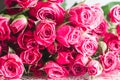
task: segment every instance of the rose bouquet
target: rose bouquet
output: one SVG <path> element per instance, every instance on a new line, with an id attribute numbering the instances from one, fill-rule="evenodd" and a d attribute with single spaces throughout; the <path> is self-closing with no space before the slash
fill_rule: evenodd
<path id="1" fill-rule="evenodd" d="M 113 71 L 120 71 L 120 28 L 120 2 L 113 2 L 108 4 L 104 6 L 100 6 L 100 4 L 88 5 L 83 2 L 74 5 L 69 9 L 64 9 L 65 5 L 65 0 L 4 0 L 6 7 L 5 9 L 0 11 L 0 75 L 7 79 L 16 79 L 20 78 L 24 75 L 42 77 L 53 80 L 60 78 L 72 76 L 86 76 L 84 75 L 96 77 L 100 75 L 108 74 L 108 73 L 112 74 Z"/>

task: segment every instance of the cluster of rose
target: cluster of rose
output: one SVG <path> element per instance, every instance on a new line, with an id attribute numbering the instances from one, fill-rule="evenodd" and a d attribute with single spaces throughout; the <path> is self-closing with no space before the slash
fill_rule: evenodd
<path id="1" fill-rule="evenodd" d="M 64 77 L 73 76 L 82 76 L 87 74 L 90 76 L 96 76 L 101 75 L 105 73 L 110 73 L 111 71 L 120 70 L 120 57 L 119 59 L 120 50 L 120 5 L 114 5 L 110 10 L 108 14 L 109 23 L 104 16 L 104 13 L 99 4 L 91 5 L 92 6 L 82 3 L 74 6 L 67 10 L 66 10 L 60 5 L 65 1 L 61 0 L 8 0 L 4 0 L 7 9 L 2 10 L 0 16 L 0 75 L 7 79 L 14 79 L 21 78 L 21 76 L 25 74 L 29 74 L 33 76 L 37 76 L 41 77 L 44 76 L 48 78 L 53 79 Z M 114 26 L 110 26 L 111 23 Z"/>

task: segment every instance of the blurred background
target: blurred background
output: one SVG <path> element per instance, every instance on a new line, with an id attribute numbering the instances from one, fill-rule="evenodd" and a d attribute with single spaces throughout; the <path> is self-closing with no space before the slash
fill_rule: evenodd
<path id="1" fill-rule="evenodd" d="M 97 3 L 101 3 L 99 4 L 104 5 L 110 2 L 115 1 L 120 1 L 120 0 L 86 0 L 85 3 L 91 5 Z M 66 0 L 67 5 L 66 8 L 67 9 L 71 7 L 76 1 L 78 3 L 84 0 Z M 0 0 L 0 10 L 4 8 L 4 0 Z"/>

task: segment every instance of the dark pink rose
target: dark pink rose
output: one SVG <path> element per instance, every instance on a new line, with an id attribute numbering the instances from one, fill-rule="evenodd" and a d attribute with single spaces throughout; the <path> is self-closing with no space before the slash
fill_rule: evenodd
<path id="1" fill-rule="evenodd" d="M 69 34 L 71 33 L 72 29 L 72 27 L 68 25 L 62 25 L 61 27 L 57 29 L 56 34 L 57 34 L 56 39 L 57 41 L 66 47 L 70 47 L 69 43 L 68 42 Z"/>
<path id="2" fill-rule="evenodd" d="M 54 54 L 57 52 L 57 43 L 52 43 L 51 45 L 47 47 L 48 52 L 53 55 Z"/>
<path id="3" fill-rule="evenodd" d="M 38 44 L 42 45 L 46 47 L 47 47 L 53 43 L 56 37 L 55 27 L 55 23 L 51 21 L 45 20 L 46 21 L 42 21 L 39 23 L 38 24 L 36 27 L 36 29 L 34 33 L 34 37 Z"/>
<path id="4" fill-rule="evenodd" d="M 70 65 L 70 68 L 74 76 L 81 76 L 85 74 L 86 74 L 87 70 L 87 67 L 81 64 L 81 62 L 77 61 L 76 61 Z"/>
<path id="5" fill-rule="evenodd" d="M 64 77 L 66 77 L 68 74 L 67 70 L 63 67 L 60 66 L 56 63 L 52 61 L 48 61 L 50 62 L 47 62 L 43 68 L 46 73 L 47 74 L 49 78 L 54 79 Z"/>
<path id="6" fill-rule="evenodd" d="M 115 23 L 119 23 L 120 21 L 120 5 L 116 5 L 112 7 L 109 12 L 109 17 L 111 22 Z"/>
<path id="7" fill-rule="evenodd" d="M 88 74 L 91 76 L 97 76 L 101 74 L 103 70 L 102 65 L 96 60 L 91 60 L 88 64 Z"/>
<path id="8" fill-rule="evenodd" d="M 1 61 L 0 67 L 0 71 L 1 69 L 2 74 L 5 78 L 12 79 L 22 78 L 20 77 L 22 76 L 24 71 L 24 67 L 22 62 L 20 58 L 15 54 L 8 53 L 8 55 L 6 55 L 0 58 L 0 63 Z"/>
<path id="9" fill-rule="evenodd" d="M 70 14 L 69 21 L 70 21 L 72 25 L 76 26 L 81 27 L 81 26 L 87 29 L 93 29 L 97 27 L 99 25 L 103 19 L 103 12 L 101 8 L 99 7 L 101 6 L 96 5 L 90 6 L 83 4 L 84 5 L 79 5 L 72 7 L 69 11 L 69 16 Z"/>
<path id="10" fill-rule="evenodd" d="M 109 72 L 115 70 L 116 68 L 116 66 L 118 62 L 119 56 L 118 58 L 118 53 L 117 53 L 114 51 L 110 51 L 106 53 L 105 54 L 100 56 L 100 62 L 102 63 L 103 69 L 105 72 Z"/>
<path id="11" fill-rule="evenodd" d="M 15 34 L 23 30 L 27 25 L 27 20 L 25 16 L 23 15 L 18 15 L 12 22 L 10 25 L 10 28 L 14 34 Z"/>
<path id="12" fill-rule="evenodd" d="M 64 2 L 64 0 L 47 0 L 50 2 L 60 3 Z"/>
<path id="13" fill-rule="evenodd" d="M 0 40 L 5 40 L 10 38 L 10 31 L 8 23 L 9 22 L 9 18 L 4 17 L 0 16 L 0 27 L 1 25 L 0 30 Z"/>
<path id="14" fill-rule="evenodd" d="M 30 48 L 30 49 L 23 51 L 20 55 L 20 57 L 23 63 L 26 64 L 34 64 L 38 63 L 38 62 L 41 58 L 42 56 L 41 51 L 40 53 L 38 48 Z"/>
<path id="15" fill-rule="evenodd" d="M 4 0 L 4 4 L 8 7 L 6 8 L 15 7 L 13 6 L 17 5 L 17 1 L 15 0 Z"/>
<path id="16" fill-rule="evenodd" d="M 76 49 L 78 53 L 80 53 L 85 56 L 91 56 L 95 54 L 98 48 L 98 43 L 96 39 L 96 37 L 86 34 L 85 35 L 83 34 L 84 35 L 80 37 L 82 37 L 77 45 L 75 45 L 75 49 Z"/>
<path id="17" fill-rule="evenodd" d="M 36 5 L 38 1 L 39 0 L 15 0 L 19 3 L 17 4 L 24 8 L 27 8 L 36 6 Z"/>
<path id="18" fill-rule="evenodd" d="M 82 64 L 80 65 L 86 66 L 87 64 L 90 60 L 90 58 L 86 56 L 80 55 L 82 54 L 77 54 L 75 60 L 76 62 L 80 62 Z"/>
<path id="19" fill-rule="evenodd" d="M 109 27 L 107 22 L 104 20 L 96 27 L 96 28 L 92 30 L 92 33 L 95 34 L 102 36 L 104 36 L 107 32 L 108 27 Z"/>
<path id="20" fill-rule="evenodd" d="M 28 49 L 32 47 L 36 47 L 38 45 L 34 38 L 33 33 L 34 32 L 29 31 L 25 31 L 25 32 L 20 34 L 17 39 L 18 44 L 20 47 L 20 48 L 24 49 Z"/>
<path id="21" fill-rule="evenodd" d="M 58 55 L 55 61 L 59 64 L 63 65 L 68 64 L 69 64 L 74 61 L 73 52 L 71 51 L 65 51 L 63 52 L 58 52 Z"/>
<path id="22" fill-rule="evenodd" d="M 111 33 L 109 33 L 105 35 L 104 40 L 105 41 L 107 45 L 110 50 L 119 51 L 120 51 L 120 44 L 117 36 Z"/>
<path id="23" fill-rule="evenodd" d="M 57 4 L 48 2 L 38 2 L 38 5 L 37 3 L 36 7 L 30 9 L 30 15 L 40 20 L 45 20 L 46 19 L 55 21 L 57 24 L 61 24 L 64 20 L 64 16 L 65 12 L 63 8 Z"/>

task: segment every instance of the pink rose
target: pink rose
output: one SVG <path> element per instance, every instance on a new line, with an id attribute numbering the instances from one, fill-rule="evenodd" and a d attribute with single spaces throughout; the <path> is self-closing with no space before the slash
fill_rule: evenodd
<path id="1" fill-rule="evenodd" d="M 85 74 L 86 74 L 87 70 L 87 67 L 81 64 L 81 62 L 77 61 L 76 61 L 70 65 L 70 68 L 74 76 L 81 76 Z"/>
<path id="2" fill-rule="evenodd" d="M 0 40 L 5 40 L 10 38 L 10 30 L 8 25 L 9 19 L 9 18 L 4 17 L 0 16 L 0 27 L 1 25 L 0 30 Z"/>
<path id="3" fill-rule="evenodd" d="M 77 54 L 75 60 L 76 62 L 80 62 L 82 64 L 80 65 L 86 66 L 87 64 L 90 60 L 90 58 L 86 56 L 80 55 L 82 54 Z"/>
<path id="4" fill-rule="evenodd" d="M 82 5 L 78 5 L 74 7 L 72 7 L 69 11 L 69 16 L 70 14 L 69 21 L 70 21 L 72 25 L 80 27 L 83 27 L 87 29 L 93 29 L 97 27 L 101 22 L 103 19 L 103 12 L 101 8 L 97 5 L 89 6 L 84 4 Z"/>
<path id="5" fill-rule="evenodd" d="M 1 69 L 2 74 L 5 78 L 12 79 L 22 78 L 20 77 L 22 76 L 24 71 L 24 67 L 22 62 L 20 58 L 16 55 L 14 54 L 8 53 L 8 55 L 6 55 L 0 58 L 0 63 L 1 61 L 0 67 L 0 71 Z"/>
<path id="6" fill-rule="evenodd" d="M 52 61 L 48 61 L 50 62 L 47 62 L 43 68 L 46 73 L 47 74 L 49 78 L 54 79 L 64 77 L 66 77 L 68 74 L 67 70 L 63 67 L 60 66 L 56 63 Z"/>
<path id="7" fill-rule="evenodd" d="M 42 45 L 46 47 L 47 47 L 53 43 L 56 37 L 55 27 L 55 23 L 51 21 L 45 20 L 46 21 L 41 21 L 36 27 L 36 29 L 34 33 L 34 37 L 38 44 Z"/>
<path id="8" fill-rule="evenodd" d="M 116 29 L 118 36 L 119 41 L 120 39 L 120 24 L 118 24 L 116 28 Z"/>
<path id="9" fill-rule="evenodd" d="M 82 37 L 77 45 L 75 45 L 75 49 L 76 49 L 78 53 L 80 53 L 85 56 L 91 56 L 95 54 L 98 48 L 98 43 L 96 39 L 97 38 L 93 36 L 86 34 L 88 35 L 84 34 L 86 35 L 80 36 Z"/>
<path id="10" fill-rule="evenodd" d="M 23 15 L 18 15 L 12 22 L 10 25 L 10 28 L 14 34 L 15 34 L 23 30 L 27 25 L 27 20 L 25 16 Z"/>
<path id="11" fill-rule="evenodd" d="M 96 27 L 96 28 L 92 30 L 92 33 L 95 34 L 102 36 L 104 36 L 107 32 L 108 27 L 109 27 L 107 22 L 104 20 Z"/>
<path id="12" fill-rule="evenodd" d="M 115 70 L 116 66 L 118 62 L 118 57 L 119 59 L 118 55 L 119 54 L 114 51 L 110 51 L 106 53 L 105 54 L 100 56 L 100 61 L 102 64 L 103 68 L 105 72 L 109 72 Z"/>
<path id="13" fill-rule="evenodd" d="M 65 51 L 63 52 L 58 52 L 58 56 L 57 56 L 55 61 L 59 64 L 64 65 L 69 64 L 74 61 L 73 52 L 71 51 Z"/>
<path id="14" fill-rule="evenodd" d="M 68 25 L 62 25 L 61 27 L 57 29 L 56 34 L 57 34 L 56 39 L 57 41 L 66 47 L 70 47 L 69 43 L 68 42 L 69 34 L 71 33 L 72 29 L 72 27 Z"/>
<path id="15" fill-rule="evenodd" d="M 97 76 L 101 74 L 103 70 L 102 66 L 99 62 L 95 60 L 91 60 L 88 64 L 88 74 L 91 76 Z"/>
<path id="16" fill-rule="evenodd" d="M 23 51 L 20 55 L 20 57 L 23 63 L 26 64 L 35 64 L 40 60 L 42 56 L 41 51 L 40 53 L 38 48 L 30 48 L 30 49 Z"/>
<path id="17" fill-rule="evenodd" d="M 17 4 L 24 8 L 27 8 L 36 6 L 36 5 L 38 1 L 39 0 L 15 0 L 19 3 Z"/>
<path id="18" fill-rule="evenodd" d="M 53 2 L 60 3 L 64 2 L 64 0 L 48 0 L 49 2 Z"/>
<path id="19" fill-rule="evenodd" d="M 18 44 L 20 47 L 20 48 L 24 49 L 28 49 L 32 47 L 34 47 L 38 45 L 34 38 L 33 33 L 31 31 L 27 31 L 25 32 L 20 34 L 17 39 Z"/>
<path id="20" fill-rule="evenodd" d="M 63 8 L 57 4 L 48 2 L 38 2 L 38 5 L 37 3 L 36 7 L 30 9 L 30 15 L 40 20 L 45 20 L 45 19 L 49 20 L 53 20 L 54 21 L 58 24 L 61 24 L 64 20 L 64 16 L 65 12 Z"/>
<path id="21" fill-rule="evenodd" d="M 120 21 L 120 5 L 116 5 L 112 7 L 109 12 L 109 17 L 111 22 L 115 23 L 119 23 Z"/>
<path id="22" fill-rule="evenodd" d="M 117 36 L 111 33 L 109 33 L 105 35 L 104 40 L 105 41 L 107 45 L 110 50 L 119 51 L 120 51 L 120 44 Z"/>

